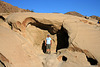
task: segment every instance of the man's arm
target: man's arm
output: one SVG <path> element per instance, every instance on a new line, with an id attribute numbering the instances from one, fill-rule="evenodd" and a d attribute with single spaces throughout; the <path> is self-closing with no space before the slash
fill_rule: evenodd
<path id="1" fill-rule="evenodd" d="M 50 41 L 51 43 L 52 46 L 52 40 Z"/>

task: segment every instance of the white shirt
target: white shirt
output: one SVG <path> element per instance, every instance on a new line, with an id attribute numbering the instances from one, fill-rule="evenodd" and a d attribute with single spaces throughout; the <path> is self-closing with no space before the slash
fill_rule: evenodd
<path id="1" fill-rule="evenodd" d="M 46 44 L 51 44 L 51 39 L 52 38 L 48 37 L 46 39 Z"/>

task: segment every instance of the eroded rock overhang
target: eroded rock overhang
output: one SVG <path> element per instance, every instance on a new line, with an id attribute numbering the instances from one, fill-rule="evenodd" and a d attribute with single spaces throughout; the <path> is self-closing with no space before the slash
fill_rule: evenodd
<path id="1" fill-rule="evenodd" d="M 93 56 L 97 59 L 98 59 L 98 61 L 100 61 L 99 55 L 100 56 L 100 54 L 95 53 L 96 51 L 99 51 L 99 49 L 94 50 L 92 48 L 96 47 L 95 48 L 98 48 L 99 47 L 93 46 L 95 42 L 99 42 L 100 39 L 97 38 L 97 40 L 95 40 L 93 38 L 91 39 L 91 37 L 93 37 L 94 35 L 97 37 L 97 36 L 100 37 L 100 36 L 94 34 L 97 34 L 96 31 L 98 31 L 98 35 L 100 32 L 97 30 L 94 29 L 95 26 L 92 26 L 84 23 L 82 23 L 82 21 L 79 20 L 84 18 L 79 18 L 80 17 L 70 16 L 70 15 L 63 15 L 63 14 L 52 14 L 51 12 L 50 14 L 46 14 L 46 13 L 15 13 L 10 15 L 10 16 L 8 16 L 8 18 L 6 19 L 9 24 L 12 24 L 12 27 L 22 32 L 25 32 L 25 29 L 27 27 L 28 24 L 32 24 L 32 25 L 35 25 L 36 27 L 40 27 L 41 28 L 41 26 L 44 26 L 44 28 L 42 27 L 42 29 L 48 29 L 49 32 L 51 32 L 51 34 L 54 34 L 57 33 L 58 31 L 61 30 L 62 24 L 64 29 L 66 29 L 67 32 L 69 37 L 68 42 L 69 42 L 69 45 L 76 46 L 82 49 L 85 49 L 88 50 L 90 53 L 92 53 Z M 83 35 L 81 31 L 81 29 L 82 31 L 88 32 L 88 33 L 85 33 L 83 37 L 82 36 Z M 88 33 L 90 33 L 90 35 L 93 35 L 91 37 L 90 36 L 88 36 Z M 92 31 L 95 31 L 95 32 L 92 32 Z M 98 43 L 95 44 L 98 45 Z M 82 43 L 84 41 L 84 43 Z M 93 42 L 91 43 L 91 41 Z M 89 43 L 91 43 L 91 45 Z M 88 44 L 88 47 L 87 47 Z M 91 31 L 89 32 L 89 31 Z M 92 34 L 92 33 L 94 33 Z M 87 20 L 88 21 L 88 20 Z M 49 29 L 50 29 L 50 30 Z M 87 38 L 87 39 L 86 39 Z M 88 39 L 88 40 L 87 39 Z M 92 45 L 92 46 L 91 46 Z"/>

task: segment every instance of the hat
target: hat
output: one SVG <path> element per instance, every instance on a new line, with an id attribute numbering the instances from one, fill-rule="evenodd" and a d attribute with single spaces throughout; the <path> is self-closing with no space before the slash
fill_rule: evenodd
<path id="1" fill-rule="evenodd" d="M 49 34 L 46 36 L 51 36 Z"/>

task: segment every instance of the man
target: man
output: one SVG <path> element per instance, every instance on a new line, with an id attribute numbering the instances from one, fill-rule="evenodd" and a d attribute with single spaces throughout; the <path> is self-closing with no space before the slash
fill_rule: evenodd
<path id="1" fill-rule="evenodd" d="M 46 45 L 46 53 L 49 54 L 51 53 L 51 51 L 52 39 L 51 39 L 49 34 L 48 33 L 46 40 L 45 47 Z"/>

